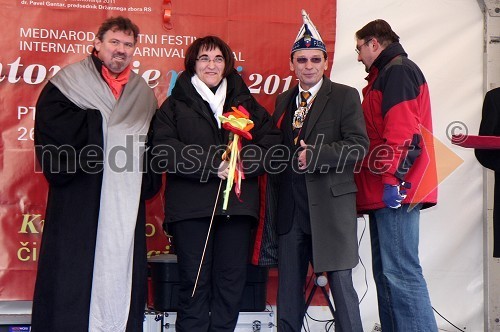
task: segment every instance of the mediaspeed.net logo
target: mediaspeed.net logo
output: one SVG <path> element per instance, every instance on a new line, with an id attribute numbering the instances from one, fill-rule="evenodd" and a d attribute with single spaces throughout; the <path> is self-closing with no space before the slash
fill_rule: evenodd
<path id="1" fill-rule="evenodd" d="M 114 172 L 142 172 L 149 168 L 139 162 L 140 158 L 133 157 L 142 154 L 145 150 L 144 143 L 135 144 L 131 137 L 127 137 L 125 146 L 113 146 L 106 155 L 102 147 L 95 145 L 89 145 L 78 151 L 73 146 L 34 146 L 40 150 L 40 159 L 50 162 L 44 163 L 44 171 L 52 173 L 63 172 L 68 175 L 80 171 L 94 174 L 103 171 L 104 165 L 108 165 L 110 170 Z M 430 131 L 421 126 L 420 131 L 423 143 L 428 148 L 422 149 L 428 154 L 425 159 L 429 161 L 425 167 L 422 180 L 413 184 L 414 190 L 412 201 L 416 204 L 425 200 L 447 178 L 464 162 L 449 146 L 441 141 Z M 217 158 L 217 151 L 226 151 L 226 145 L 211 146 L 207 157 L 203 147 L 198 145 L 187 145 L 180 152 L 170 145 L 160 145 L 152 148 L 152 159 L 145 162 L 151 163 L 151 171 L 163 173 L 166 169 L 168 164 L 176 166 L 168 172 L 195 173 L 201 170 L 209 170 L 216 169 L 221 160 Z M 244 147 L 250 154 L 244 157 L 248 164 L 258 164 L 261 159 L 276 161 L 266 169 L 266 173 L 277 174 L 293 160 L 297 158 L 297 154 L 300 150 L 292 151 L 285 145 L 276 145 L 264 152 L 258 146 L 250 144 Z M 342 149 L 335 172 L 343 172 L 345 164 L 362 154 L 363 147 L 354 146 Z M 448 125 L 446 135 L 449 139 L 459 132 L 465 133 L 469 130 L 462 122 L 454 121 Z M 332 165 L 326 163 L 323 168 L 317 165 L 319 153 L 307 163 L 315 164 L 310 168 L 321 172 L 328 172 Z M 371 171 L 380 174 L 386 165 L 382 163 Z M 321 146 L 324 136 L 318 135 L 317 140 L 312 146 Z M 40 163 L 34 162 L 35 173 L 40 173 L 42 169 Z M 207 181 L 207 177 L 202 177 L 202 181 Z M 298 172 L 305 172 L 301 170 L 293 169 Z M 360 172 L 360 167 L 354 171 Z M 293 168 L 296 163 L 291 163 Z M 390 146 L 385 150 L 391 150 Z"/>

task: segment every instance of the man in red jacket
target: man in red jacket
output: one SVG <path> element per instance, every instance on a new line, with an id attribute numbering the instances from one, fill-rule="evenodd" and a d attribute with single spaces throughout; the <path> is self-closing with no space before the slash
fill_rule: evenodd
<path id="1" fill-rule="evenodd" d="M 369 214 L 373 271 L 378 297 L 379 315 L 383 331 L 437 331 L 436 323 L 418 255 L 420 210 L 435 205 L 437 201 L 437 179 L 432 138 L 432 124 L 429 91 L 424 75 L 416 64 L 410 60 L 399 42 L 399 37 L 385 21 L 379 19 L 368 23 L 356 33 L 358 60 L 364 64 L 368 75 L 366 79 L 368 83 L 364 89 L 362 105 L 370 143 L 369 151 L 356 178 L 358 188 L 357 199 L 358 212 Z"/>

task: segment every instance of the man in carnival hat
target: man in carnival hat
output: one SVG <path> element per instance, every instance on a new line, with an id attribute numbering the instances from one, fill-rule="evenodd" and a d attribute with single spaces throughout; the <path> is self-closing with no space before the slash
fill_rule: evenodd
<path id="1" fill-rule="evenodd" d="M 352 283 L 352 270 L 358 263 L 356 199 L 356 186 L 354 180 L 354 167 L 364 156 L 368 146 L 368 141 L 358 92 L 354 88 L 333 82 L 323 74 L 328 67 L 326 47 L 307 14 L 303 9 L 303 24 L 291 49 L 290 68 L 299 80 L 299 84 L 278 96 L 273 117 L 283 133 L 285 153 L 289 156 L 287 167 L 279 176 L 280 184 L 278 203 L 277 230 L 279 238 L 279 284 L 277 305 L 278 321 L 278 331 L 300 331 L 306 309 L 304 287 L 310 262 L 317 278 L 325 272 L 332 293 L 335 307 L 335 332 L 363 332 L 357 294 Z"/>

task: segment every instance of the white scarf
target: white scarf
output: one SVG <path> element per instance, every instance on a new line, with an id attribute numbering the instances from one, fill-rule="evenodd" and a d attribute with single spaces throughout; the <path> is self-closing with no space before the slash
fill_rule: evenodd
<path id="1" fill-rule="evenodd" d="M 201 81 L 199 77 L 195 74 L 191 77 L 191 82 L 195 88 L 202 98 L 204 100 L 209 104 L 212 111 L 213 112 L 218 124 L 218 128 L 221 128 L 221 123 L 219 117 L 223 112 L 223 106 L 225 101 L 227 88 L 227 81 L 224 77 L 215 94 L 210 89 L 205 83 Z"/>

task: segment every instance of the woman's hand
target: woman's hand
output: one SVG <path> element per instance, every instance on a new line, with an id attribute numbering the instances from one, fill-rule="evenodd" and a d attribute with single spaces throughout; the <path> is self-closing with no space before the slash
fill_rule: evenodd
<path id="1" fill-rule="evenodd" d="M 223 160 L 219 166 L 218 171 L 218 177 L 222 179 L 222 180 L 226 180 L 228 176 L 229 172 L 229 162 L 225 160 Z"/>

